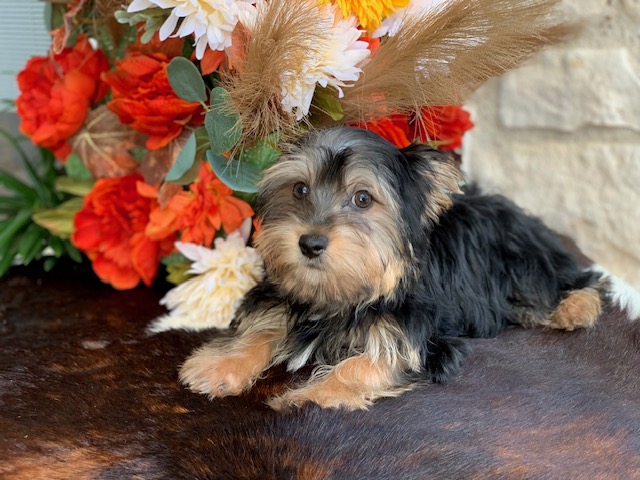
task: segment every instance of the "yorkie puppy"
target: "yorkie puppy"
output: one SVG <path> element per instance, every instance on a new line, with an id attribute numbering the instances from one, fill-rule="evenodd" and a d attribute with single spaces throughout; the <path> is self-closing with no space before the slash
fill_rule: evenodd
<path id="1" fill-rule="evenodd" d="M 249 388 L 271 366 L 285 362 L 291 372 L 309 364 L 317 366 L 307 382 L 268 401 L 276 409 L 313 402 L 323 407 L 365 408 L 380 397 L 395 396 L 422 381 L 444 382 L 457 372 L 466 350 L 463 337 L 493 337 L 510 324 L 568 329 L 592 326 L 599 316 L 607 286 L 605 275 L 581 268 L 552 231 L 501 196 L 483 196 L 475 187 L 459 190 L 460 174 L 446 154 L 421 144 L 400 149 L 369 131 L 340 127 L 309 134 L 286 152 L 261 180 L 257 209 L 263 225 L 254 243 L 264 260 L 265 279 L 247 294 L 232 323 L 236 336 L 212 341 L 194 352 L 181 368 L 179 379 L 193 390 L 213 398 L 239 394 Z"/>

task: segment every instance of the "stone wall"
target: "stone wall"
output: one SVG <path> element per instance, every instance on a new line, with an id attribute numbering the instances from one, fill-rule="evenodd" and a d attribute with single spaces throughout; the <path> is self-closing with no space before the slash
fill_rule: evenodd
<path id="1" fill-rule="evenodd" d="M 585 253 L 614 273 L 623 277 L 640 290 L 640 0 L 563 0 L 562 12 L 568 19 L 584 21 L 584 31 L 565 44 L 548 49 L 521 68 L 489 83 L 476 93 L 468 104 L 477 127 L 466 136 L 463 163 L 469 177 L 491 191 L 504 193 L 530 212 L 540 216 L 553 228 L 574 238 Z"/>

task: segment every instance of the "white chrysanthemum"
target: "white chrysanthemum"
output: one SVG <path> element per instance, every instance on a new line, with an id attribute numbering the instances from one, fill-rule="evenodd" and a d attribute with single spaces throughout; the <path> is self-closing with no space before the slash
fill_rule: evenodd
<path id="1" fill-rule="evenodd" d="M 231 46 L 232 38 L 232 33 L 242 12 L 249 9 L 253 9 L 252 4 L 256 1 L 248 0 L 133 0 L 126 11 L 132 13 L 155 7 L 172 10 L 169 16 L 160 29 L 159 34 L 161 41 L 172 35 L 179 37 L 184 37 L 194 34 L 197 59 L 202 59 L 207 45 L 213 50 L 223 50 Z M 180 27 L 175 31 L 180 19 L 183 19 Z"/>
<path id="2" fill-rule="evenodd" d="M 412 0 L 407 7 L 398 9 L 382 21 L 379 27 L 371 34 L 372 38 L 378 38 L 387 35 L 394 36 L 407 17 L 409 16 L 421 14 L 431 11 L 437 12 L 447 0 Z"/>
<path id="3" fill-rule="evenodd" d="M 198 274 L 172 289 L 159 301 L 169 309 L 170 313 L 154 320 L 147 330 L 154 333 L 174 329 L 199 330 L 211 328 L 228 328 L 238 306 L 244 295 L 262 278 L 262 259 L 255 249 L 248 247 L 242 231 L 235 231 L 225 239 L 219 238 L 215 240 L 215 249 L 211 249 L 193 244 L 177 242 L 176 246 L 180 252 L 193 262 L 188 273 Z"/>
<path id="4" fill-rule="evenodd" d="M 343 19 L 336 9 L 332 7 L 324 7 L 310 6 L 310 8 L 320 8 L 325 15 L 325 25 L 324 30 L 328 32 L 327 41 L 322 45 L 310 45 L 308 62 L 304 66 L 302 75 L 292 72 L 285 72 L 282 76 L 282 106 L 284 111 L 294 113 L 298 121 L 308 114 L 317 83 L 323 87 L 331 86 L 337 89 L 339 96 L 343 96 L 342 88 L 349 86 L 346 82 L 355 82 L 362 71 L 360 67 L 370 54 L 368 43 L 359 40 L 363 32 L 356 27 L 358 23 L 356 18 Z"/>

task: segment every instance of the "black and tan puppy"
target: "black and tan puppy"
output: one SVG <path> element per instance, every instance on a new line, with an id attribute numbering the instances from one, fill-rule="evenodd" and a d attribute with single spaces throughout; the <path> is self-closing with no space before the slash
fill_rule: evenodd
<path id="1" fill-rule="evenodd" d="M 265 262 L 265 279 L 248 293 L 234 319 L 235 337 L 215 340 L 195 351 L 182 367 L 179 378 L 189 387 L 212 398 L 238 394 L 247 389 L 272 365 L 284 363 L 293 371 L 307 364 L 318 366 L 309 381 L 269 401 L 275 409 L 312 402 L 324 407 L 365 408 L 378 398 L 396 395 L 422 381 L 444 382 L 457 372 L 466 349 L 463 337 L 493 337 L 509 324 L 569 329 L 594 325 L 609 285 L 596 271 L 583 271 L 550 230 L 501 196 L 483 196 L 475 188 L 459 191 L 460 174 L 445 154 L 418 144 L 401 150 L 373 133 L 357 129 L 342 127 L 312 133 L 287 151 L 265 175 L 261 183 L 258 211 L 263 223 L 255 243 Z"/>

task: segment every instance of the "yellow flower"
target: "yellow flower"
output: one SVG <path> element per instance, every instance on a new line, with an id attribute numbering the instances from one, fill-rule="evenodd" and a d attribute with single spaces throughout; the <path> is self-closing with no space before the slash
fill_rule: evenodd
<path id="1" fill-rule="evenodd" d="M 355 15 L 363 28 L 367 30 L 372 30 L 376 29 L 384 18 L 390 15 L 399 8 L 404 8 L 409 4 L 410 0 L 332 0 L 332 3 L 338 6 L 342 14 L 346 18 Z M 321 3 L 326 3 L 328 0 L 320 0 Z"/>

